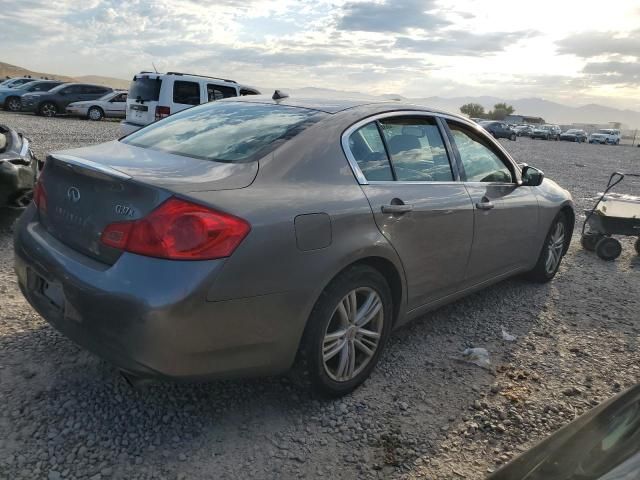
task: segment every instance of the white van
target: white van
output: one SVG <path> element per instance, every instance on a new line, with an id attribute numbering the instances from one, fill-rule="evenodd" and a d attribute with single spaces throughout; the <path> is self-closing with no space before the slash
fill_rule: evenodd
<path id="1" fill-rule="evenodd" d="M 261 94 L 257 89 L 241 85 L 232 80 L 175 72 L 162 73 L 148 72 L 142 72 L 134 76 L 130 85 L 127 103 L 125 120 L 121 122 L 121 135 L 127 135 L 157 120 L 195 105 L 230 97 Z"/>

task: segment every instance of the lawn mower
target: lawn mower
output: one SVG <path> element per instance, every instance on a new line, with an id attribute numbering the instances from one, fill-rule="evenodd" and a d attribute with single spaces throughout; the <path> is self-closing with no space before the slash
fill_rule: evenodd
<path id="1" fill-rule="evenodd" d="M 633 177 L 640 178 L 640 174 L 626 174 L 615 172 L 610 175 L 606 189 L 597 200 L 593 208 L 589 210 L 585 210 L 586 218 L 582 228 L 581 244 L 587 251 L 594 251 L 601 259 L 610 261 L 615 259 L 622 253 L 622 244 L 611 235 L 633 236 L 638 238 L 635 243 L 635 250 L 640 256 L 640 197 L 623 194 L 610 193 L 612 189 L 626 177 Z"/>

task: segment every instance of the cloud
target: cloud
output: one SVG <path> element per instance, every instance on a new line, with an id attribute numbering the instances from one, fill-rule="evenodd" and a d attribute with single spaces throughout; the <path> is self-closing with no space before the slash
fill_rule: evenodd
<path id="1" fill-rule="evenodd" d="M 615 32 L 596 32 L 592 31 L 579 33 L 565 38 L 556 42 L 559 54 L 572 54 L 580 57 L 587 58 L 608 55 L 640 56 L 640 29 L 622 35 Z"/>
<path id="2" fill-rule="evenodd" d="M 436 13 L 429 13 L 435 10 L 435 0 L 386 0 L 382 2 L 367 1 L 361 2 L 348 2 L 343 7 L 343 14 L 336 25 L 339 30 L 374 32 L 406 32 L 410 29 L 433 30 L 451 23 Z"/>
<path id="3" fill-rule="evenodd" d="M 590 62 L 585 65 L 583 72 L 588 76 L 591 81 L 603 84 L 609 84 L 633 86 L 640 86 L 640 64 L 636 62 L 606 61 L 602 62 Z"/>
<path id="4" fill-rule="evenodd" d="M 465 56 L 487 55 L 499 53 L 514 42 L 537 35 L 537 32 L 531 30 L 518 32 L 500 32 L 484 34 L 477 34 L 460 30 L 446 30 L 429 38 L 423 38 L 401 37 L 396 40 L 395 47 L 413 52 L 417 52 L 438 55 Z"/>

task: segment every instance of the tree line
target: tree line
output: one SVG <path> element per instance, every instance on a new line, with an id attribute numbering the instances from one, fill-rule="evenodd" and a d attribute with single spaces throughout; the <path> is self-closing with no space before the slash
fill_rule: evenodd
<path id="1" fill-rule="evenodd" d="M 492 120 L 504 120 L 506 116 L 514 113 L 515 111 L 514 107 L 505 103 L 499 103 L 495 104 L 493 109 L 486 112 L 483 106 L 477 103 L 468 103 L 460 106 L 460 111 L 471 118 L 480 118 Z"/>

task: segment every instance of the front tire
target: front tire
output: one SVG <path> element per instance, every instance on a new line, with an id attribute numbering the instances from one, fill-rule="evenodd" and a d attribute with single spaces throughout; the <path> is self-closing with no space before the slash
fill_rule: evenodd
<path id="1" fill-rule="evenodd" d="M 517 137 L 515 134 L 511 134 L 510 139 L 512 141 L 516 141 Z"/>
<path id="2" fill-rule="evenodd" d="M 637 254 L 640 255 L 640 238 L 639 236 L 634 245 Z"/>
<path id="3" fill-rule="evenodd" d="M 528 273 L 528 277 L 533 281 L 544 283 L 552 280 L 555 276 L 559 268 L 566 249 L 567 239 L 570 234 L 565 213 L 560 212 L 553 221 L 546 237 L 535 267 Z"/>
<path id="4" fill-rule="evenodd" d="M 48 117 L 52 117 L 56 116 L 57 112 L 57 108 L 55 104 L 51 102 L 44 102 L 38 109 L 38 113 L 42 116 Z"/>
<path id="5" fill-rule="evenodd" d="M 334 397 L 342 396 L 351 392 L 366 380 L 377 363 L 391 331 L 393 316 L 393 304 L 390 289 L 384 277 L 375 269 L 363 265 L 351 268 L 334 279 L 320 296 L 308 320 L 301 343 L 295 368 L 306 383 L 310 383 L 313 389 L 322 395 Z"/>
<path id="6" fill-rule="evenodd" d="M 88 111 L 87 115 L 88 119 L 95 121 L 99 121 L 103 119 L 104 117 L 104 113 L 100 107 L 98 107 L 92 106 Z"/>

